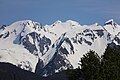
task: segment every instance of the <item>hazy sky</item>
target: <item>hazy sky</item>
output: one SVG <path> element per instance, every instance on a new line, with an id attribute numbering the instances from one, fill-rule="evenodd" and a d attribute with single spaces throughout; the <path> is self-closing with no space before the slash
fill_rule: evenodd
<path id="1" fill-rule="evenodd" d="M 18 20 L 30 20 L 28 19 L 42 23 L 43 25 L 47 24 L 51 24 L 57 20 L 65 21 L 71 19 L 77 21 L 81 24 L 92 24 L 96 22 L 101 23 L 99 24 L 104 24 L 105 21 L 112 18 L 117 22 L 120 23 L 120 0 L 0 0 L 0 25 L 6 24 L 8 25 Z"/>

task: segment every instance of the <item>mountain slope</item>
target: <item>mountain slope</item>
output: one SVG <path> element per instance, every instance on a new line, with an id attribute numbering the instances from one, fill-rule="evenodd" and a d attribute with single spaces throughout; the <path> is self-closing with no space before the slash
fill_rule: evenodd
<path id="1" fill-rule="evenodd" d="M 79 66 L 78 64 L 80 59 L 83 55 L 85 53 L 91 49 L 97 52 L 100 57 L 104 52 L 108 44 L 113 43 L 120 45 L 120 27 L 114 20 L 110 20 L 106 22 L 104 26 L 101 26 L 96 23 L 97 24 L 90 25 L 86 25 L 82 26 L 77 22 L 70 20 L 69 20 L 65 22 L 57 21 L 51 25 L 42 26 L 40 23 L 31 21 L 32 20 L 25 20 L 21 21 L 18 21 L 8 26 L 3 26 L 0 30 L 0 62 L 8 62 L 13 64 L 25 70 L 31 71 L 43 76 L 51 75 L 60 71 L 65 70 L 68 68 L 74 69 L 78 67 Z"/>

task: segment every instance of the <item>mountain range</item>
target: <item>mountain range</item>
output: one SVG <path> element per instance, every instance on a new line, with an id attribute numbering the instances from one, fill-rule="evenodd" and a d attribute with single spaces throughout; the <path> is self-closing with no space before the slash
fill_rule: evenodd
<path id="1" fill-rule="evenodd" d="M 120 45 L 120 25 L 116 23 L 113 19 L 109 19 L 111 20 L 106 21 L 104 25 L 102 26 L 97 23 L 96 23 L 92 25 L 81 25 L 77 22 L 76 21 L 68 20 L 65 22 L 59 21 L 59 20 L 50 25 L 47 25 L 43 26 L 40 23 L 29 20 L 17 21 L 12 24 L 8 26 L 4 25 L 0 27 L 0 62 L 4 62 L 13 64 L 22 69 L 33 72 L 41 76 L 46 76 L 54 74 L 67 69 L 74 69 L 80 67 L 79 62 L 80 64 L 80 58 L 84 56 L 82 55 L 86 53 L 90 50 L 94 50 L 100 57 L 104 53 L 106 49 L 108 44 L 113 44 Z"/>

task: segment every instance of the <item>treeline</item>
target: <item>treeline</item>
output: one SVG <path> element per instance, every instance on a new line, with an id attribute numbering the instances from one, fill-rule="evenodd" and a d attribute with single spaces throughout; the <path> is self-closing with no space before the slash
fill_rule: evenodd
<path id="1" fill-rule="evenodd" d="M 120 80 L 120 46 L 112 46 L 112 47 L 109 45 L 106 50 L 104 54 L 100 57 L 98 55 L 95 51 L 90 50 L 89 52 L 84 55 L 83 56 L 80 61 L 80 64 L 78 64 L 82 67 L 74 70 L 69 70 L 68 68 L 67 73 L 69 80 Z"/>
<path id="2" fill-rule="evenodd" d="M 15 65 L 8 63 L 0 62 L 0 80 L 43 80 L 45 79 L 41 79 L 43 78 L 39 76 L 34 73 L 33 73 L 29 71 L 24 70 L 15 66 Z"/>

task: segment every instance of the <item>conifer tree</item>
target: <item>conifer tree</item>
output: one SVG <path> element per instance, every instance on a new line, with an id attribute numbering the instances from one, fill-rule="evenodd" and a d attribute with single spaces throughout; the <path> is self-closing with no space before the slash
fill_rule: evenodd
<path id="1" fill-rule="evenodd" d="M 101 69 L 102 72 L 101 73 L 103 80 L 120 80 L 120 47 L 118 46 L 117 48 L 113 48 L 109 46 L 108 46 L 103 56 L 102 55 Z"/>
<path id="2" fill-rule="evenodd" d="M 83 54 L 83 58 L 82 56 L 80 63 L 81 61 L 81 69 L 84 75 L 85 80 L 101 80 L 101 77 L 99 76 L 100 70 L 100 57 L 97 55 L 98 54 L 93 51 L 91 49 L 89 52 L 84 55 Z"/>

